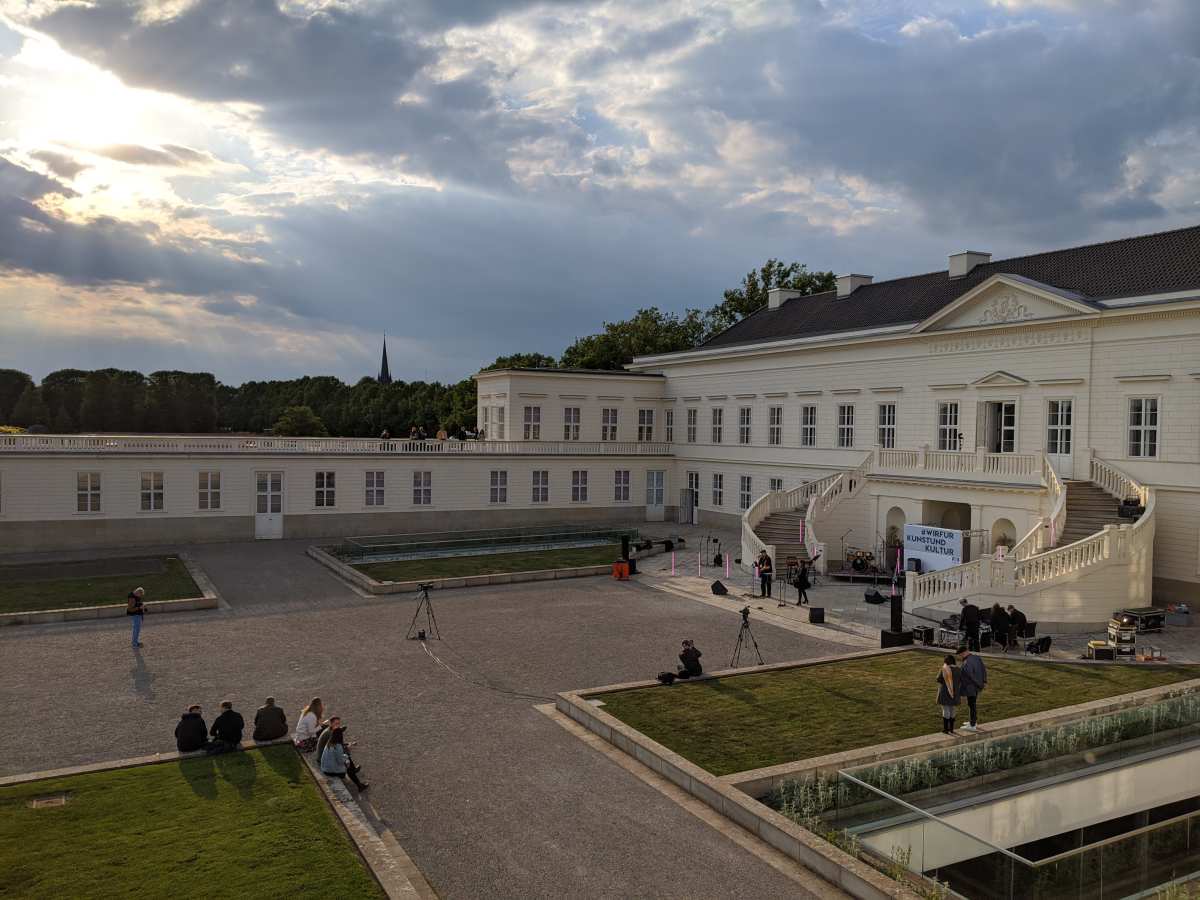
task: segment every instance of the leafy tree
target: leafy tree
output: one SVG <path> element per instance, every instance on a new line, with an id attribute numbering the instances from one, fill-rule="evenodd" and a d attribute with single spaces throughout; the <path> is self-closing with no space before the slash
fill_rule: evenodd
<path id="1" fill-rule="evenodd" d="M 86 376 L 79 416 L 81 430 L 87 431 L 109 431 L 109 416 L 111 412 L 108 401 L 108 393 L 110 378 L 108 374 L 102 371 L 93 371 Z"/>
<path id="2" fill-rule="evenodd" d="M 40 387 L 45 401 L 51 410 L 65 409 L 71 417 L 73 422 L 78 422 L 82 403 L 86 378 L 89 373 L 83 370 L 73 369 L 63 369 L 48 374 L 42 381 Z"/>
<path id="3" fill-rule="evenodd" d="M 25 389 L 33 385 L 33 380 L 28 374 L 12 369 L 0 369 L 0 423 L 8 421 L 17 403 Z"/>
<path id="4" fill-rule="evenodd" d="M 658 354 L 693 348 L 703 340 L 706 330 L 704 318 L 698 310 L 687 310 L 682 316 L 652 308 L 638 310 L 632 318 L 619 322 L 606 322 L 601 333 L 578 339 L 564 351 L 561 361 L 563 367 L 599 369 L 618 369 L 632 361 L 635 356 Z"/>
<path id="5" fill-rule="evenodd" d="M 738 287 L 724 291 L 724 301 L 708 310 L 708 337 L 719 333 L 767 304 L 769 289 L 777 287 L 797 290 L 806 295 L 831 290 L 836 287 L 836 277 L 832 271 L 809 271 L 804 263 L 794 262 L 785 265 L 782 261 L 771 258 L 759 269 L 748 272 Z"/>
<path id="6" fill-rule="evenodd" d="M 311 407 L 303 405 L 288 406 L 276 421 L 272 429 L 275 434 L 285 436 L 315 436 L 319 437 L 328 436 L 328 432 L 324 424 Z"/>
<path id="7" fill-rule="evenodd" d="M 559 365 L 554 357 L 536 353 L 518 353 L 498 357 L 491 365 L 485 367 L 484 371 L 489 370 L 511 368 L 554 368 Z"/>
<path id="8" fill-rule="evenodd" d="M 60 406 L 55 415 L 53 421 L 52 429 L 55 434 L 69 434 L 75 432 L 75 425 L 70 415 L 64 406 Z"/>
<path id="9" fill-rule="evenodd" d="M 14 407 L 11 418 L 13 424 L 27 428 L 34 425 L 47 426 L 49 419 L 49 413 L 38 389 L 31 384 L 23 390 Z"/>

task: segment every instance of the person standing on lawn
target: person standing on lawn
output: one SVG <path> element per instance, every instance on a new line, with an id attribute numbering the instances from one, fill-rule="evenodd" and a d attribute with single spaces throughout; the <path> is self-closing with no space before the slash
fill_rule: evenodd
<path id="1" fill-rule="evenodd" d="M 131 617 L 131 646 L 135 649 L 140 648 L 144 645 L 140 641 L 140 635 L 145 611 L 144 594 L 144 588 L 139 586 L 129 593 L 127 600 L 127 616 Z"/>
<path id="2" fill-rule="evenodd" d="M 977 731 L 977 702 L 979 694 L 985 689 L 987 682 L 987 671 L 982 657 L 972 652 L 967 647 L 962 647 L 958 650 L 959 668 L 959 678 L 961 685 L 960 694 L 966 697 L 969 709 L 969 724 L 962 727 L 963 731 L 973 732 Z"/>
<path id="3" fill-rule="evenodd" d="M 955 656 L 947 654 L 944 658 L 943 664 L 936 680 L 939 686 L 937 697 L 937 703 L 941 708 L 943 716 L 943 733 L 953 735 L 957 707 L 961 701 L 959 690 L 960 682 L 960 674 L 955 662 Z"/>
<path id="4" fill-rule="evenodd" d="M 962 609 L 960 619 L 961 627 L 965 634 L 968 648 L 976 652 L 980 650 L 980 609 L 964 597 L 960 602 Z"/>

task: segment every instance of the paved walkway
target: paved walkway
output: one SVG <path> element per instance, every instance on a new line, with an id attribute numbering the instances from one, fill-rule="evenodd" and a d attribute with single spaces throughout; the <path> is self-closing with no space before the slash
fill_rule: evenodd
<path id="1" fill-rule="evenodd" d="M 232 609 L 150 618 L 143 633 L 144 651 L 132 653 L 125 621 L 14 628 L 0 634 L 7 688 L 22 725 L 0 735 L 0 775 L 171 750 L 173 725 L 187 703 L 202 702 L 208 718 L 227 697 L 249 718 L 263 696 L 274 694 L 293 720 L 302 702 L 317 694 L 347 720 L 371 788 L 369 799 L 440 895 L 447 897 L 770 897 L 815 895 L 537 712 L 534 706 L 561 690 L 648 677 L 674 664 L 680 638 L 693 637 L 713 665 L 726 663 L 738 630 L 736 614 L 641 585 L 599 578 L 435 593 L 434 604 L 446 640 L 430 646 L 456 673 L 444 668 L 404 636 L 415 605 L 409 597 L 362 598 L 303 554 L 303 542 L 195 546 L 188 550 L 204 566 Z M 820 637 L 763 623 L 754 629 L 768 661 L 842 652 L 836 631 Z"/>

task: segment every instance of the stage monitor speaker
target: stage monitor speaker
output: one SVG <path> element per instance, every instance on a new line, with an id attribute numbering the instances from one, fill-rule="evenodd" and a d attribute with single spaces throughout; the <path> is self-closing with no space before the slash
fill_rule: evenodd
<path id="1" fill-rule="evenodd" d="M 811 624 L 823 624 L 825 621 L 824 608 L 809 606 L 808 609 L 808 622 Z"/>
<path id="2" fill-rule="evenodd" d="M 728 594 L 728 589 L 719 580 L 713 582 L 711 586 L 711 591 L 713 595 L 723 596 Z"/>
<path id="3" fill-rule="evenodd" d="M 869 604 L 881 605 L 887 602 L 887 599 L 877 590 L 872 590 L 870 591 L 864 592 L 864 601 Z"/>
<path id="4" fill-rule="evenodd" d="M 880 646 L 883 649 L 894 647 L 913 645 L 914 641 L 914 635 L 912 631 L 901 631 L 897 632 L 888 630 L 880 630 L 881 639 Z"/>

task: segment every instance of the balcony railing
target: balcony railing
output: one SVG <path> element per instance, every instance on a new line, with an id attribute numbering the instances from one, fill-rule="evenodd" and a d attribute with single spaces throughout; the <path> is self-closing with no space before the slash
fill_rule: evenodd
<path id="1" fill-rule="evenodd" d="M 925 447 L 917 449 L 878 449 L 872 474 L 923 475 L 937 478 L 988 481 L 1000 481 L 1024 484 L 1040 484 L 1042 479 L 1042 455 L 1038 453 L 994 453 L 983 450 L 971 451 L 943 451 Z"/>
<path id="2" fill-rule="evenodd" d="M 364 438 L 273 437 L 269 436 L 171 435 L 0 435 L 0 455 L 7 453 L 154 454 L 350 455 L 395 455 L 435 457 L 523 455 L 528 456 L 662 456 L 671 454 L 671 445 L 666 442 L 495 441 L 387 440 Z"/>

